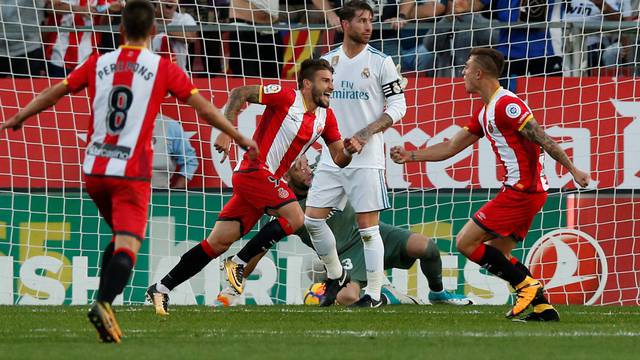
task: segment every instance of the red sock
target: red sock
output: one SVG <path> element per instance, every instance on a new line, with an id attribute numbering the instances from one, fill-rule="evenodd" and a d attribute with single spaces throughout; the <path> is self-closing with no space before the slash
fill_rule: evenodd
<path id="1" fill-rule="evenodd" d="M 205 238 L 200 244 L 204 252 L 212 259 L 213 259 L 219 256 L 221 254 L 217 254 L 211 246 L 207 241 Z"/>
<path id="2" fill-rule="evenodd" d="M 485 253 L 486 249 L 486 245 L 483 243 L 478 246 L 468 258 L 472 261 L 478 264 L 482 265 L 481 263 Z"/>

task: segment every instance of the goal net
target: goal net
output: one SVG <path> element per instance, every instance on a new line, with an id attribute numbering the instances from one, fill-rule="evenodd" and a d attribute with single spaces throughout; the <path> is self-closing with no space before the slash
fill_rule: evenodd
<path id="1" fill-rule="evenodd" d="M 497 7 L 468 12 L 434 1 L 419 2 L 406 12 L 389 1 L 376 4 L 372 45 L 394 58 L 408 82 L 405 91 L 408 108 L 406 116 L 384 133 L 387 149 L 398 144 L 413 150 L 445 141 L 466 124 L 482 101 L 467 94 L 460 75 L 471 46 L 512 47 L 504 85 L 525 99 L 548 134 L 559 142 L 579 168 L 589 172 L 593 180 L 590 189 L 578 191 L 567 171 L 547 155 L 543 163 L 551 186 L 547 202 L 513 255 L 529 266 L 535 277 L 542 279 L 553 303 L 637 305 L 640 294 L 640 102 L 637 1 L 606 1 L 621 5 L 616 16 L 597 16 L 588 1 L 572 1 L 558 8 L 551 2 L 529 1 L 529 8 L 523 7 L 525 16 L 510 17 Z M 0 133 L 0 304 L 87 304 L 95 299 L 102 251 L 111 239 L 110 230 L 84 191 L 80 166 L 85 152 L 90 105 L 85 91 L 65 97 L 58 105 L 27 122 L 21 131 Z M 241 85 L 278 83 L 293 87 L 300 62 L 340 45 L 342 34 L 331 24 L 334 14 L 291 2 L 277 10 L 270 1 L 250 1 L 254 10 L 241 9 L 235 1 L 167 1 L 158 4 L 158 32 L 152 42 L 153 49 L 186 68 L 203 94 L 222 109 L 232 89 Z M 153 185 L 148 230 L 129 284 L 117 303 L 143 304 L 145 288 L 165 275 L 187 250 L 206 237 L 231 193 L 231 172 L 243 152 L 235 149 L 226 161 L 212 147 L 218 132 L 197 119 L 193 111 L 169 97 L 161 109 L 162 116 L 180 121 L 187 141 L 176 147 L 177 140 L 160 130 L 154 137 L 157 165 L 166 176 Z M 391 208 L 381 214 L 382 221 L 435 239 L 441 252 L 445 289 L 468 296 L 480 304 L 504 304 L 511 301 L 509 286 L 457 252 L 454 237 L 473 213 L 499 191 L 504 173 L 486 139 L 445 161 L 405 165 L 394 164 L 387 156 L 387 180 Z M 59 4 L 54 11 L 41 0 L 19 0 L 0 9 L 0 106 L 3 122 L 80 61 L 87 46 L 102 52 L 112 50 L 119 40 L 117 6 L 111 4 L 112 15 L 104 15 L 104 1 L 92 2 L 91 14 L 87 13 L 85 1 L 73 2 L 72 15 Z M 306 288 L 319 277 L 312 267 L 314 252 L 292 235 L 269 251 L 247 283 L 244 301 L 249 304 L 301 304 Z M 256 233 L 260 224 L 232 248 L 171 294 L 172 304 L 212 304 L 226 280 L 218 268 L 219 260 L 233 254 Z M 408 269 L 388 270 L 389 282 L 400 291 L 427 301 L 429 289 L 418 264 Z M 238 127 L 245 135 L 252 134 L 264 108 L 260 105 L 248 105 L 239 116 Z M 189 156 L 173 154 L 187 149 L 192 145 L 198 165 L 191 179 Z M 189 176 L 187 191 L 171 188 L 180 174 Z M 306 153 L 312 163 L 318 158 L 319 146 Z M 514 55 L 524 46 L 530 55 Z M 543 54 L 535 55 L 541 45 Z"/>

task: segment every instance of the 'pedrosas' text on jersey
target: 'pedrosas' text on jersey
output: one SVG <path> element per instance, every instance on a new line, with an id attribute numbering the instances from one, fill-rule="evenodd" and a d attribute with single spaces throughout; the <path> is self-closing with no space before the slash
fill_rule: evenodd
<path id="1" fill-rule="evenodd" d="M 91 118 L 88 131 L 87 148 L 82 170 L 86 175 L 118 177 L 147 180 L 151 178 L 152 172 L 153 151 L 151 141 L 156 116 L 167 93 L 174 95 L 177 99 L 184 102 L 197 90 L 185 73 L 176 65 L 142 47 L 122 46 L 118 49 L 100 56 L 92 55 L 69 75 L 66 81 L 69 91 L 76 92 L 87 87 L 91 105 Z"/>

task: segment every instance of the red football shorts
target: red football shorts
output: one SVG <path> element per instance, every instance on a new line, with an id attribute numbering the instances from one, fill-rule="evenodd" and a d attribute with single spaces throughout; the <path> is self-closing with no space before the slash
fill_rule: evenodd
<path id="1" fill-rule="evenodd" d="M 517 242 L 524 240 L 531 226 L 533 220 L 536 215 L 542 208 L 547 198 L 547 192 L 533 193 L 528 193 L 517 191 L 509 187 L 503 187 L 495 198 L 491 200 L 487 203 L 475 213 L 472 219 L 481 227 L 492 235 L 505 237 L 513 236 Z"/>
<path id="2" fill-rule="evenodd" d="M 100 213 L 116 235 L 128 235 L 136 237 L 140 242 L 144 239 L 147 225 L 148 213 L 151 191 L 151 182 L 142 180 L 132 180 L 114 177 L 85 176 L 86 190 L 96 205 Z"/>
<path id="3" fill-rule="evenodd" d="M 271 209 L 277 209 L 289 203 L 297 200 L 296 196 L 283 180 L 274 178 L 272 173 L 263 169 L 246 172 L 235 172 L 232 177 L 233 189 L 233 194 L 231 199 L 223 208 L 218 218 L 219 221 L 236 221 L 240 222 L 242 236 L 249 232 L 265 212 Z"/>

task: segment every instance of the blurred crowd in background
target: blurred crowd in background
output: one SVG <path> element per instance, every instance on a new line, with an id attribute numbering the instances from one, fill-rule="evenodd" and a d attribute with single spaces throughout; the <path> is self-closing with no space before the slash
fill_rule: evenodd
<path id="1" fill-rule="evenodd" d="M 459 77 L 471 47 L 492 46 L 500 50 L 508 61 L 504 77 L 549 75 L 560 76 L 639 75 L 638 27 L 639 0 L 384 0 L 371 2 L 375 9 L 374 28 L 371 45 L 393 57 L 404 73 L 420 76 Z M 194 77 L 245 76 L 267 78 L 294 78 L 296 65 L 311 56 L 316 56 L 340 44 L 342 37 L 338 14 L 342 0 L 155 0 L 157 31 L 151 45 L 153 51 L 171 58 Z M 0 0 L 0 77 L 36 76 L 63 77 L 92 53 L 112 51 L 120 42 L 119 15 L 124 3 L 119 0 Z"/>

